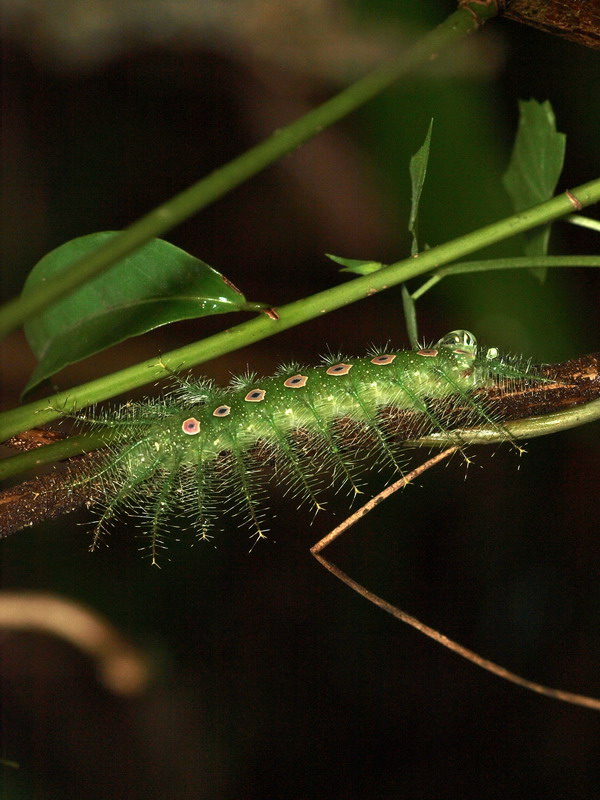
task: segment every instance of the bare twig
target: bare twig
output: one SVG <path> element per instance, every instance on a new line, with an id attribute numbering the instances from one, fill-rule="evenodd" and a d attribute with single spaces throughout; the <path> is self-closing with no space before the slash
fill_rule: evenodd
<path id="1" fill-rule="evenodd" d="M 46 593 L 4 592 L 0 594 L 0 628 L 22 631 L 40 631 L 61 637 L 94 659 L 97 666 L 99 677 L 107 689 L 117 694 L 132 695 L 142 692 L 150 680 L 150 667 L 147 657 L 130 643 L 105 619 L 95 612 L 73 601 Z"/>
<path id="2" fill-rule="evenodd" d="M 313 546 L 310 551 L 319 562 L 336 577 L 370 602 L 437 642 L 480 667 L 502 678 L 532 691 L 549 697 L 600 711 L 600 699 L 548 687 L 520 676 L 468 649 L 381 598 L 360 584 L 323 556 L 322 552 L 327 546 L 388 497 L 414 480 L 425 471 L 456 452 L 460 448 L 452 447 L 436 455 L 390 486 L 373 498 Z"/>

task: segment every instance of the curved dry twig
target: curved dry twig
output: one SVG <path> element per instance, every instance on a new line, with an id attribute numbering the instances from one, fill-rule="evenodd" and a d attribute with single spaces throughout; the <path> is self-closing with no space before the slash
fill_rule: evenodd
<path id="1" fill-rule="evenodd" d="M 549 687 L 522 677 L 515 673 L 470 650 L 386 601 L 364 587 L 323 556 L 322 551 L 331 543 L 388 497 L 414 480 L 428 469 L 455 453 L 459 448 L 455 446 L 442 451 L 384 490 L 370 500 L 311 548 L 310 552 L 323 566 L 340 580 L 366 599 L 401 621 L 411 626 L 430 638 L 480 667 L 508 681 L 542 695 L 573 704 L 600 711 L 600 699 Z"/>
<path id="2" fill-rule="evenodd" d="M 133 695 L 141 693 L 147 686 L 151 676 L 150 666 L 146 655 L 132 645 L 102 616 L 76 602 L 47 593 L 13 592 L 0 592 L 0 628 L 22 631 L 40 631 L 61 637 L 94 659 L 96 663 L 99 677 L 105 687 L 116 694 Z"/>

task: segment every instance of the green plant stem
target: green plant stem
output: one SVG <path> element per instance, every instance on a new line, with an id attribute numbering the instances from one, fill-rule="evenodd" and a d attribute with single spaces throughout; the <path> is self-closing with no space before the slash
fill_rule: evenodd
<path id="1" fill-rule="evenodd" d="M 378 68 L 291 124 L 275 132 L 267 139 L 151 211 L 92 253 L 74 263 L 50 283 L 13 300 L 0 309 L 0 339 L 22 323 L 150 240 L 163 234 L 259 172 L 321 131 L 355 110 L 390 86 L 403 75 L 427 63 L 497 13 L 497 3 L 490 1 L 486 4 L 475 4 L 473 9 L 460 8 L 432 31 L 396 58 Z"/>
<path id="2" fill-rule="evenodd" d="M 471 261 L 455 264 L 438 269 L 424 284 L 411 294 L 412 300 L 417 300 L 445 277 L 474 272 L 485 272 L 495 270 L 533 268 L 550 268 L 579 267 L 583 268 L 600 267 L 600 256 L 532 256 L 528 257 L 511 257 L 496 259 Z"/>
<path id="3" fill-rule="evenodd" d="M 152 359 L 55 395 L 0 414 L 0 442 L 28 428 L 43 424 L 60 416 L 164 377 L 167 369 L 175 372 L 201 363 L 258 341 L 420 275 L 515 234 L 552 221 L 572 211 L 572 203 L 568 196 L 564 193 L 536 206 L 421 253 L 417 257 L 405 259 L 369 275 L 364 276 L 278 308 L 279 320 L 273 320 L 265 314 L 193 344 L 174 350 L 158 359 Z M 571 190 L 584 207 L 600 200 L 600 178 Z"/>
<path id="4" fill-rule="evenodd" d="M 515 439 L 534 438 L 555 433 L 585 424 L 600 419 L 600 400 L 594 400 L 586 404 L 551 414 L 519 420 L 515 420 L 503 423 L 503 427 Z M 431 447 L 448 447 L 455 443 L 457 435 L 463 444 L 490 444 L 506 441 L 506 436 L 494 429 L 483 428 L 468 430 L 457 429 L 452 431 L 452 436 L 435 433 L 419 439 L 405 442 L 407 446 Z"/>
<path id="5" fill-rule="evenodd" d="M 579 215 L 573 214 L 567 217 L 566 217 L 565 221 L 575 225 L 593 230 L 600 232 L 600 220 L 598 220 L 586 217 Z"/>
<path id="6" fill-rule="evenodd" d="M 110 432 L 91 434 L 84 434 L 70 437 L 63 440 L 27 451 L 0 461 L 0 479 L 5 479 L 42 466 L 56 462 L 97 449 L 109 443 L 110 439 Z"/>

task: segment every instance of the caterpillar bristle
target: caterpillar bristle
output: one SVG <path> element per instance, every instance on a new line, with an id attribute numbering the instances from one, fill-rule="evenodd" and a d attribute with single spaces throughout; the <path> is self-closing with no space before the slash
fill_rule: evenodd
<path id="1" fill-rule="evenodd" d="M 329 350 L 320 356 L 320 365 L 325 367 L 329 367 L 337 363 L 342 362 L 349 357 L 343 355 L 340 351 L 333 351 Z"/>
<path id="2" fill-rule="evenodd" d="M 247 370 L 243 373 L 232 376 L 229 386 L 235 391 L 241 391 L 250 387 L 255 383 L 258 377 L 257 373 Z"/>
<path id="3" fill-rule="evenodd" d="M 153 482 L 153 495 L 148 505 L 146 520 L 150 535 L 150 544 L 149 549 L 152 565 L 158 565 L 158 550 L 165 549 L 164 536 L 165 532 L 168 528 L 166 521 L 171 513 L 176 510 L 174 502 L 176 495 L 174 488 L 180 477 L 179 472 L 182 458 L 174 457 L 163 467 L 151 475 Z M 144 478 L 140 486 L 148 479 Z"/>
<path id="4" fill-rule="evenodd" d="M 282 435 L 272 419 L 271 424 L 276 442 L 268 443 L 261 441 L 258 457 L 266 463 L 272 462 L 274 466 L 274 478 L 277 483 L 285 486 L 284 495 L 290 494 L 300 500 L 300 504 L 307 503 L 317 509 L 323 508 L 318 499 L 319 478 L 315 479 L 311 474 L 311 470 L 305 467 L 298 436 L 288 435 Z M 317 470 L 316 475 L 321 474 Z"/>
<path id="5" fill-rule="evenodd" d="M 85 474 L 73 478 L 72 487 L 89 482 L 101 498 L 92 546 L 96 547 L 107 533 L 116 515 L 135 512 L 149 538 L 149 555 L 156 564 L 173 516 L 188 521 L 196 540 L 207 541 L 225 512 L 249 527 L 255 543 L 267 535 L 268 478 L 314 514 L 323 508 L 325 489 L 354 498 L 364 490 L 366 471 L 404 473 L 406 466 L 405 443 L 433 435 L 458 446 L 468 462 L 459 431 L 484 426 L 492 428 L 521 452 L 504 427 L 504 399 L 518 391 L 528 392 L 549 379 L 532 370 L 529 362 L 500 356 L 495 348 L 480 351 L 471 333 L 455 330 L 435 343 L 412 352 L 373 347 L 361 359 L 328 352 L 316 368 L 293 363 L 284 364 L 271 377 L 259 378 L 250 370 L 233 378 L 223 389 L 206 379 L 171 376 L 173 386 L 162 398 L 128 403 L 117 409 L 76 417 L 98 429 L 110 429 L 112 441 Z"/>
<path id="6" fill-rule="evenodd" d="M 374 358 L 383 355 L 390 352 L 391 348 L 390 342 L 389 340 L 382 346 L 374 344 L 369 345 L 366 350 L 366 357 L 370 358 Z"/>
<path id="7" fill-rule="evenodd" d="M 170 387 L 161 399 L 166 404 L 168 400 L 172 400 L 193 405 L 206 403 L 210 397 L 218 388 L 216 384 L 213 380 L 203 377 L 197 378 L 190 373 L 184 377 L 170 372 Z"/>
<path id="8" fill-rule="evenodd" d="M 287 376 L 287 375 L 301 372 L 307 368 L 298 362 L 291 361 L 282 363 L 275 371 L 273 377 Z"/>

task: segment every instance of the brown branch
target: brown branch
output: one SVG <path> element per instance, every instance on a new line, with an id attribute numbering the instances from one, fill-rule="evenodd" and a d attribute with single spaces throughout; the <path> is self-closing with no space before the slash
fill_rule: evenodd
<path id="1" fill-rule="evenodd" d="M 574 41 L 582 45 L 593 48 L 600 48 L 600 0 L 504 0 L 505 5 L 502 15 L 510 19 L 542 30 L 547 33 Z"/>
<path id="2" fill-rule="evenodd" d="M 26 452 L 42 446 L 48 445 L 66 438 L 64 434 L 52 430 L 41 428 L 32 428 L 8 439 L 4 444 L 22 452 Z"/>
<path id="3" fill-rule="evenodd" d="M 84 504 L 91 504 L 100 495 L 92 482 L 75 485 L 74 477 L 80 477 L 85 466 L 98 456 L 92 453 L 74 457 L 66 462 L 63 469 L 22 483 L 0 492 L 0 538 L 45 520 L 52 519 L 72 512 Z M 66 438 L 64 434 L 51 430 L 40 428 L 34 428 L 12 437 L 5 442 L 6 446 L 25 452 L 54 443 Z"/>
<path id="4" fill-rule="evenodd" d="M 494 401 L 494 408 L 498 408 L 503 419 L 507 421 L 547 415 L 561 411 L 596 400 L 600 398 L 600 353 L 593 353 L 561 364 L 547 365 L 541 367 L 539 372 L 553 382 L 509 390 L 498 388 L 487 390 L 481 390 L 480 394 Z"/>
<path id="5" fill-rule="evenodd" d="M 47 475 L 27 481 L 0 492 L 0 538 L 48 519 L 53 519 L 72 512 L 84 504 L 90 505 L 100 497 L 97 487 L 92 483 L 79 483 L 73 479 L 81 476 L 82 472 L 74 463 L 62 471 L 57 471 Z"/>

